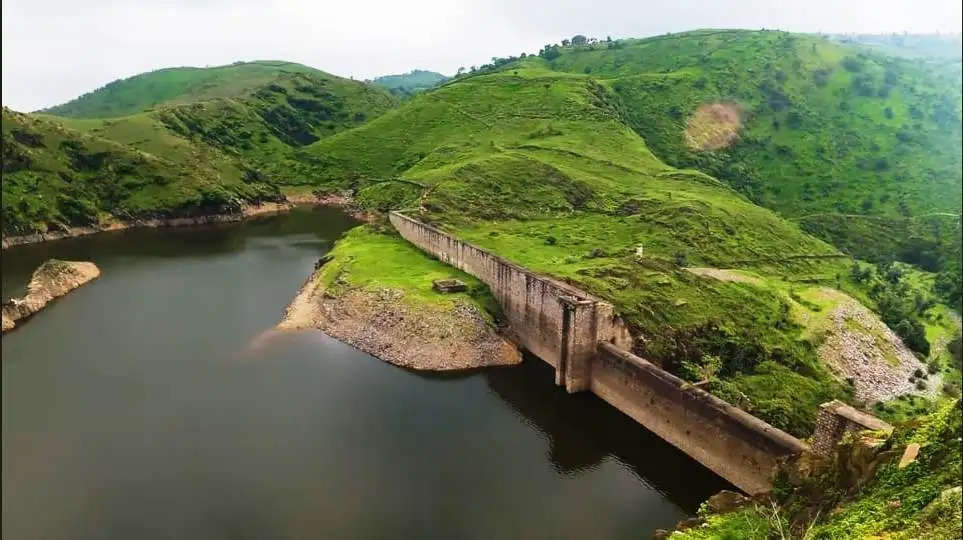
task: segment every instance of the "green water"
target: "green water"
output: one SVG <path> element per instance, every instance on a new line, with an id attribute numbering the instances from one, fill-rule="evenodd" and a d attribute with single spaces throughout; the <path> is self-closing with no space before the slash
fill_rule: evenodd
<path id="1" fill-rule="evenodd" d="M 2 252 L 3 296 L 19 295 L 32 270 L 46 258 L 95 261 L 103 277 L 69 294 L 2 338 L 3 462 L 3 539 L 447 538 L 643 538 L 690 515 L 705 498 L 726 485 L 722 480 L 590 394 L 569 395 L 554 386 L 551 369 L 532 358 L 519 367 L 450 374 L 422 374 L 396 368 L 315 331 L 276 335 L 269 331 L 318 258 L 355 222 L 334 209 L 299 209 L 289 214 L 247 223 L 207 228 L 127 231 L 15 248 Z"/>

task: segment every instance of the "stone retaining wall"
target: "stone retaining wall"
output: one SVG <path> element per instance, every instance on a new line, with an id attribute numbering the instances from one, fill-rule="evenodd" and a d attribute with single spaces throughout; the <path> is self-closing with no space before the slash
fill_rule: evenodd
<path id="1" fill-rule="evenodd" d="M 817 417 L 815 430 L 811 439 L 812 448 L 815 453 L 825 456 L 830 456 L 847 432 L 869 430 L 893 430 L 891 425 L 871 415 L 861 412 L 837 399 L 820 405 L 820 411 Z"/>

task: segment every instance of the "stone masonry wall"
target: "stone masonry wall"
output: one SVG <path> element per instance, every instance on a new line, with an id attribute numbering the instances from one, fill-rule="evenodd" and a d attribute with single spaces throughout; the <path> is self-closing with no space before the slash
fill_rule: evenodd
<path id="1" fill-rule="evenodd" d="M 892 426 L 885 422 L 871 415 L 859 411 L 837 400 L 820 405 L 820 411 L 817 417 L 815 430 L 811 439 L 811 444 L 814 452 L 827 457 L 832 454 L 836 446 L 848 432 L 868 430 L 892 430 Z"/>
<path id="2" fill-rule="evenodd" d="M 563 282 L 538 275 L 482 249 L 397 212 L 392 212 L 389 217 L 392 224 L 406 240 L 437 257 L 442 261 L 475 276 L 488 285 L 511 325 L 514 341 L 556 368 L 556 382 L 572 392 L 588 389 L 590 362 L 600 341 L 612 342 L 622 347 L 631 347 L 631 339 L 627 327 L 619 317 L 615 316 L 611 305 Z"/>
<path id="3" fill-rule="evenodd" d="M 592 367 L 591 390 L 600 397 L 750 495 L 771 491 L 773 476 L 780 459 L 808 451 L 808 446 L 794 437 L 680 379 L 649 362 L 628 352 L 602 343 Z"/>

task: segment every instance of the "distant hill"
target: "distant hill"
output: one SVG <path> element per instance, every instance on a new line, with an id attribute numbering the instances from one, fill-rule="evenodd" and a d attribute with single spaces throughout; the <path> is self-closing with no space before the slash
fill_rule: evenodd
<path id="1" fill-rule="evenodd" d="M 963 55 L 963 34 L 913 34 L 891 33 L 889 34 L 830 34 L 829 38 L 842 43 L 859 45 L 875 49 L 881 53 L 912 58 L 939 58 L 959 60 Z"/>
<path id="2" fill-rule="evenodd" d="M 352 82 L 300 64 L 281 61 L 253 61 L 208 68 L 188 67 L 166 68 L 111 82 L 103 87 L 63 104 L 37 111 L 60 116 L 82 118 L 102 118 L 129 115 L 160 105 L 190 103 L 212 99 L 237 97 L 267 84 L 284 75 L 302 74 L 337 85 L 353 84 Z"/>
<path id="3" fill-rule="evenodd" d="M 448 79 L 448 77 L 436 72 L 420 70 L 417 69 L 405 74 L 380 76 L 374 79 L 372 83 L 386 88 L 393 93 L 400 96 L 408 96 L 434 87 Z"/>

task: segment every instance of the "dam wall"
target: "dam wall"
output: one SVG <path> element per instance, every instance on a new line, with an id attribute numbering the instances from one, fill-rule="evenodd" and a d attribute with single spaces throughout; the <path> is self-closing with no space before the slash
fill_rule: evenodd
<path id="1" fill-rule="evenodd" d="M 750 494 L 764 493 L 772 490 L 772 479 L 780 460 L 810 450 L 805 443 L 786 433 L 675 376 L 639 357 L 609 344 L 599 344 L 599 353 L 592 362 L 590 390 L 598 396 L 744 491 Z"/>
<path id="2" fill-rule="evenodd" d="M 596 354 L 598 342 L 607 342 L 629 349 L 632 341 L 626 325 L 615 315 L 611 305 L 563 282 L 536 274 L 480 248 L 397 212 L 392 212 L 389 217 L 392 224 L 405 239 L 444 262 L 473 275 L 488 285 L 511 325 L 512 337 L 514 341 L 554 367 L 556 371 L 556 382 L 570 392 L 586 390 L 590 384 L 590 361 Z"/>
<path id="3" fill-rule="evenodd" d="M 510 323 L 515 342 L 556 368 L 556 384 L 564 385 L 569 392 L 589 390 L 747 493 L 754 494 L 771 491 L 774 473 L 780 461 L 810 450 L 806 444 L 788 434 L 663 370 L 659 367 L 629 352 L 632 342 L 627 326 L 614 312 L 611 305 L 572 286 L 531 272 L 484 250 L 397 212 L 390 214 L 390 221 L 405 239 L 443 261 L 477 277 L 490 287 Z"/>

